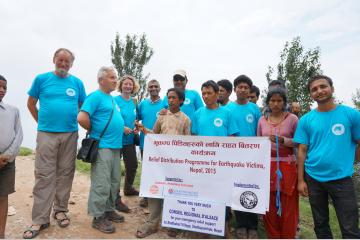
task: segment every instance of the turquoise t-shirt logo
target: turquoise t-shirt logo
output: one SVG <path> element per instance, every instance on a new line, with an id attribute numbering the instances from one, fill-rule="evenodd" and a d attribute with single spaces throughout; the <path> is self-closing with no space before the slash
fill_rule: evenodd
<path id="1" fill-rule="evenodd" d="M 249 123 L 252 123 L 254 120 L 254 118 L 252 114 L 248 114 L 246 117 L 246 121 Z"/>
<path id="2" fill-rule="evenodd" d="M 333 134 L 339 136 L 344 134 L 345 132 L 345 128 L 343 124 L 335 124 L 332 126 L 332 130 Z"/>
<path id="3" fill-rule="evenodd" d="M 221 127 L 223 124 L 223 123 L 222 119 L 218 118 L 217 117 L 214 121 L 214 125 L 217 127 Z"/>
<path id="4" fill-rule="evenodd" d="M 67 88 L 69 89 L 66 89 L 66 94 L 71 97 L 75 96 L 76 94 L 75 90 L 71 88 Z"/>
<path id="5" fill-rule="evenodd" d="M 191 101 L 190 100 L 189 98 L 185 98 L 184 103 L 185 105 L 189 105 Z"/>

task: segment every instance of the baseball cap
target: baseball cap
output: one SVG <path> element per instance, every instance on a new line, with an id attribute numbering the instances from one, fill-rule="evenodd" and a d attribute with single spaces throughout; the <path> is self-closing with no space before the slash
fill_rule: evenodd
<path id="1" fill-rule="evenodd" d="M 179 75 L 185 78 L 187 77 L 186 71 L 181 69 L 179 69 L 174 72 L 174 76 L 177 75 Z"/>

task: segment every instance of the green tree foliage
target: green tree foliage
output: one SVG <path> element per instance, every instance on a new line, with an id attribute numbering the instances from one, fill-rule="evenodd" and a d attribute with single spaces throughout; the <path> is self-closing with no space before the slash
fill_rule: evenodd
<path id="1" fill-rule="evenodd" d="M 280 54 L 280 62 L 276 68 L 276 79 L 284 81 L 286 86 L 289 102 L 300 102 L 302 113 L 308 112 L 313 101 L 312 100 L 307 89 L 307 81 L 314 75 L 322 73 L 320 61 L 320 48 L 318 47 L 306 51 L 302 45 L 300 37 L 296 37 L 290 42 L 286 42 L 284 48 Z M 266 76 L 268 83 L 275 78 L 271 78 L 275 69 L 268 65 L 268 69 Z"/>
<path id="2" fill-rule="evenodd" d="M 146 34 L 139 35 L 141 36 L 127 34 L 124 40 L 121 39 L 119 33 L 117 33 L 114 41 L 111 45 L 111 58 L 112 62 L 118 73 L 119 77 L 121 77 L 127 74 L 134 76 L 139 82 L 140 86 L 140 90 L 136 96 L 139 101 L 145 97 L 146 91 L 146 83 L 149 77 L 150 73 L 144 74 L 143 71 L 144 65 L 146 65 L 154 53 L 152 48 L 148 46 Z"/>
<path id="3" fill-rule="evenodd" d="M 360 110 L 360 89 L 356 89 L 356 90 L 355 94 L 352 95 L 352 99 L 353 103 L 358 110 Z"/>

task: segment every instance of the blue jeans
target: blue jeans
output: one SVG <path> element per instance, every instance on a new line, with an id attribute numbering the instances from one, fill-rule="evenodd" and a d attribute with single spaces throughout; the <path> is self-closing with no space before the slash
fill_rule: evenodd
<path id="1" fill-rule="evenodd" d="M 326 238 L 328 239 L 333 237 L 329 224 L 329 207 L 328 196 L 330 196 L 335 209 L 342 235 L 342 238 L 348 238 L 359 239 L 360 237 L 358 208 L 357 203 L 354 185 L 351 177 L 325 182 L 319 182 L 305 173 L 305 179 L 308 185 L 309 197 L 315 228 L 314 228 L 317 238 L 321 239 Z"/>

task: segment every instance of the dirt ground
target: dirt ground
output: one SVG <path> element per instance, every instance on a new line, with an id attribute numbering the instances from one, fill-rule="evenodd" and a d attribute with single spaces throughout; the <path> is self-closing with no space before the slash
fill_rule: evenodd
<path id="1" fill-rule="evenodd" d="M 122 213 L 125 217 L 125 223 L 115 223 L 116 228 L 116 232 L 112 234 L 104 234 L 92 228 L 91 225 L 92 218 L 87 215 L 87 204 L 90 182 L 89 176 L 77 172 L 74 179 L 70 200 L 69 211 L 69 215 L 71 219 L 71 225 L 64 229 L 58 227 L 55 220 L 51 219 L 51 224 L 49 228 L 42 231 L 37 238 L 53 239 L 56 238 L 67 239 L 65 238 L 80 239 L 96 239 L 105 238 L 122 239 L 135 238 L 134 234 L 138 225 L 143 223 L 146 218 L 148 213 L 147 209 L 139 207 L 139 197 L 124 197 L 124 200 L 131 209 L 131 213 L 127 214 Z M 16 193 L 9 195 L 9 205 L 15 209 L 16 213 L 8 218 L 6 230 L 6 238 L 21 238 L 24 231 L 31 222 L 32 194 L 32 190 L 34 183 L 34 155 L 24 157 L 18 157 L 16 160 Z M 158 232 L 148 237 L 150 238 L 167 238 L 166 231 L 162 229 Z"/>

